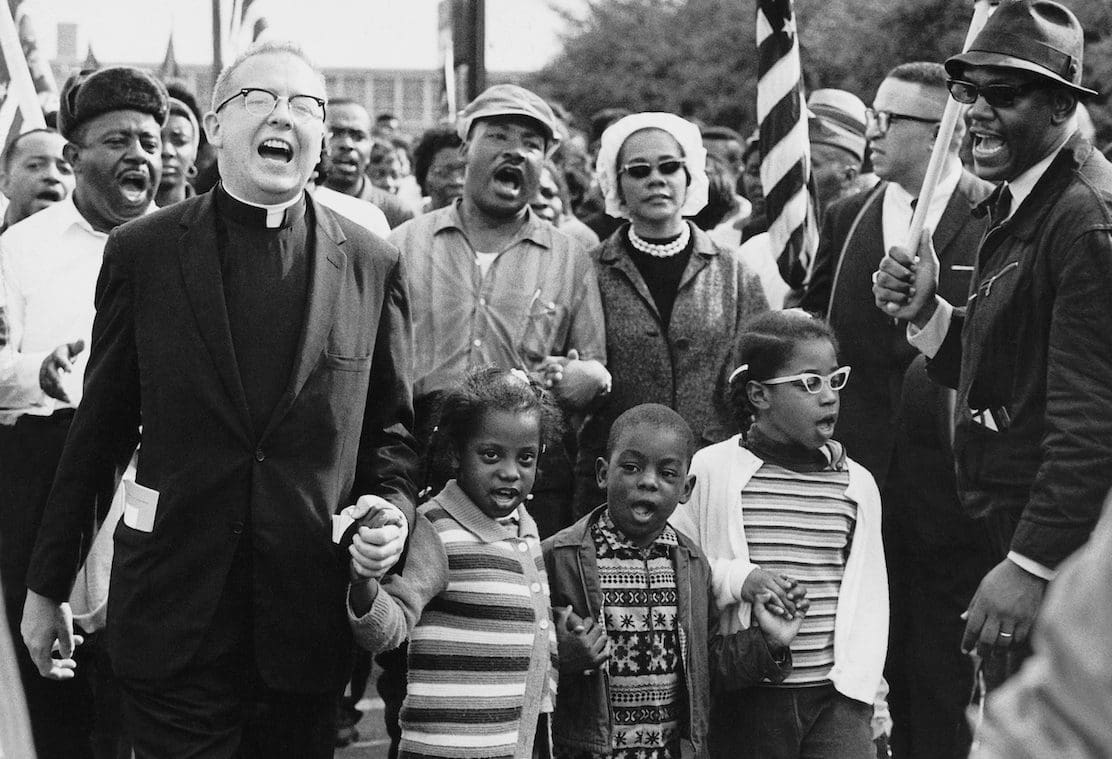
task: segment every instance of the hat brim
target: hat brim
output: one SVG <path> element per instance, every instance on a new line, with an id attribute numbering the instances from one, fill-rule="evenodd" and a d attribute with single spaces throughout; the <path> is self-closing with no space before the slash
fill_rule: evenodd
<path id="1" fill-rule="evenodd" d="M 1061 85 L 1080 95 L 1095 96 L 1099 94 L 1097 91 L 1072 83 L 1039 64 L 1016 57 L 988 51 L 969 51 L 950 58 L 945 62 L 946 72 L 952 76 L 959 76 L 965 66 L 987 66 L 1020 70 L 1032 73 Z"/>
<path id="2" fill-rule="evenodd" d="M 526 118 L 540 126 L 550 144 L 554 145 L 560 141 L 560 137 L 550 125 L 546 123 L 533 112 L 524 109 L 503 108 L 485 112 L 481 112 L 471 116 L 465 121 L 461 122 L 458 132 L 460 138 L 466 141 L 474 124 L 482 120 L 501 117 L 514 116 Z"/>

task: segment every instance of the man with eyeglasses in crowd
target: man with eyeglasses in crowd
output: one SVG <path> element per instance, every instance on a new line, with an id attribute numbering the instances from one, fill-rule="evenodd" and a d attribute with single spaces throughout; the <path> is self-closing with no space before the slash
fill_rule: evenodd
<path id="1" fill-rule="evenodd" d="M 928 369 L 935 380 L 957 389 L 954 449 L 960 494 L 967 513 L 984 518 L 998 562 L 982 580 L 968 609 L 963 649 L 977 649 L 985 661 L 986 685 L 991 688 L 1012 673 L 1029 651 L 1027 639 L 1047 586 L 1061 562 L 1088 539 L 1112 480 L 1112 345 L 1108 332 L 1112 311 L 1112 167 L 1076 130 L 1077 99 L 1096 93 L 1082 84 L 1083 29 L 1067 8 L 1047 0 L 1012 0 L 1001 5 L 967 51 L 946 61 L 951 96 L 967 105 L 975 173 L 999 185 L 980 208 L 991 221 L 978 253 L 966 308 L 955 308 L 938 294 L 939 265 L 926 236 L 919 243 L 916 262 L 909 250 L 896 248 L 880 263 L 874 286 L 875 302 L 887 316 L 909 320 L 908 339 L 929 358 Z"/>
<path id="2" fill-rule="evenodd" d="M 113 232 L 105 248 L 83 401 L 75 415 L 31 561 L 22 634 L 42 675 L 59 679 L 71 678 L 75 666 L 65 598 L 117 475 L 143 433 L 134 483 L 126 483 L 122 520 L 116 530 L 107 627 L 113 666 L 123 689 L 124 724 L 137 757 L 332 756 L 338 694 L 350 669 L 352 644 L 343 601 L 350 573 L 376 577 L 398 559 L 413 512 L 416 454 L 411 434 L 409 307 L 402 264 L 397 249 L 309 199 L 304 187 L 320 156 L 326 103 L 324 81 L 295 44 L 273 40 L 250 48 L 222 71 L 204 125 L 217 152 L 222 181 L 212 192 L 179 203 Z M 356 567 L 333 541 L 333 515 L 351 504 L 384 512 L 389 523 L 376 529 L 357 521 L 354 539 L 366 542 L 372 558 Z M 57 639 L 62 658 L 50 658 Z"/>
<path id="3" fill-rule="evenodd" d="M 964 626 L 959 617 L 991 562 L 981 526 L 962 514 L 954 480 L 949 434 L 949 408 L 945 391 L 927 380 L 923 361 L 905 339 L 906 326 L 875 308 L 871 276 L 888 249 L 905 242 L 947 99 L 946 71 L 941 63 L 913 62 L 895 67 L 880 84 L 868 114 L 867 134 L 873 168 L 882 181 L 872 189 L 834 203 L 826 210 L 814 270 L 801 306 L 827 316 L 838 337 L 843 361 L 854 368 L 854 381 L 841 394 L 839 440 L 873 475 L 882 493 L 884 540 L 892 611 L 886 677 L 890 687 L 889 704 L 893 720 L 892 749 L 895 757 L 962 757 L 969 749 L 964 713 L 974 672 L 959 647 Z M 992 192 L 992 185 L 962 168 L 958 152 L 965 130 L 959 125 L 949 145 L 941 178 L 929 202 L 926 224 L 942 264 L 939 295 L 960 303 L 967 293 L 977 246 L 988 222 L 970 212 Z"/>

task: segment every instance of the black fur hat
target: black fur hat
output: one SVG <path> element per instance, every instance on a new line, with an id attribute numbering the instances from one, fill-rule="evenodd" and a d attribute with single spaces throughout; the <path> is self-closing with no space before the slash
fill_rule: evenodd
<path id="1" fill-rule="evenodd" d="M 112 67 L 89 72 L 81 72 L 70 77 L 62 91 L 58 116 L 58 129 L 67 140 L 72 140 L 77 128 L 94 117 L 116 110 L 133 110 L 152 115 L 161 127 L 165 122 L 168 112 L 168 96 L 165 86 L 148 72 L 132 67 Z"/>

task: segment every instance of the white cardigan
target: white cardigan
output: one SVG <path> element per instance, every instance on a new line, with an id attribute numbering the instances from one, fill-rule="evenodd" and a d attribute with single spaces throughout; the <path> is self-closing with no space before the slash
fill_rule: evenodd
<path id="1" fill-rule="evenodd" d="M 834 633 L 834 665 L 829 676 L 836 690 L 850 698 L 872 705 L 880 684 L 887 650 L 889 619 L 887 576 L 881 536 L 880 495 L 872 475 L 858 463 L 847 459 L 850 477 L 845 496 L 857 504 L 856 526 L 839 594 Z M 764 462 L 742 445 L 738 434 L 727 440 L 698 451 L 694 457 L 690 471 L 697 479 L 688 503 L 679 505 L 670 520 L 673 526 L 692 538 L 709 559 L 716 601 L 721 611 L 720 632 L 727 634 L 750 626 L 751 605 L 741 599 L 743 582 L 756 565 L 751 562 L 742 516 L 741 492 L 752 476 Z"/>

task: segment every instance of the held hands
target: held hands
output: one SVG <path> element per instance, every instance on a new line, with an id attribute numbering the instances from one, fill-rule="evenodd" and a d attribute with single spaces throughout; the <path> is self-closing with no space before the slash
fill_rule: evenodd
<path id="1" fill-rule="evenodd" d="M 44 359 L 40 367 L 39 376 L 39 384 L 44 393 L 50 397 L 67 403 L 71 400 L 62 385 L 62 376 L 73 371 L 72 360 L 84 350 L 85 346 L 84 340 L 79 339 L 71 343 L 60 345 Z"/>
<path id="2" fill-rule="evenodd" d="M 556 620 L 556 629 L 560 670 L 565 674 L 590 674 L 610 657 L 609 642 L 604 628 L 592 619 L 584 619 L 575 614 L 570 605 L 557 611 Z"/>
<path id="3" fill-rule="evenodd" d="M 751 571 L 744 581 L 741 594 L 743 599 L 756 607 L 759 594 L 767 592 L 771 597 L 765 604 L 770 612 L 777 614 L 787 620 L 793 620 L 798 608 L 805 599 L 806 591 L 798 582 L 785 576 L 757 568 Z M 805 613 L 807 606 L 803 606 L 801 611 Z"/>
<path id="4" fill-rule="evenodd" d="M 74 677 L 76 665 L 73 655 L 75 648 L 83 642 L 82 636 L 73 634 L 72 612 L 68 603 L 59 603 L 28 589 L 21 625 L 21 634 L 32 660 L 42 676 L 52 680 L 67 680 Z M 56 651 L 59 658 L 52 657 Z"/>
<path id="5" fill-rule="evenodd" d="M 403 551 L 408 533 L 408 523 L 403 513 L 392 504 L 378 496 L 364 495 L 359 498 L 356 504 L 345 509 L 342 513 L 357 521 L 364 522 L 355 533 L 349 551 L 351 558 L 351 582 L 381 578 L 397 561 Z"/>
<path id="6" fill-rule="evenodd" d="M 1042 601 L 1047 582 L 1023 569 L 1009 559 L 1005 559 L 990 571 L 981 582 L 967 610 L 961 617 L 967 621 L 961 649 L 968 654 L 976 647 L 979 655 L 986 657 L 993 648 L 1004 648 L 1018 646 L 1026 641 Z"/>
<path id="7" fill-rule="evenodd" d="M 935 311 L 935 301 L 939 272 L 939 262 L 934 250 L 929 230 L 923 230 L 915 256 L 904 247 L 894 246 L 881 261 L 878 269 L 873 275 L 873 291 L 876 305 L 890 317 L 911 322 L 921 329 Z"/>
<path id="8" fill-rule="evenodd" d="M 598 396 L 607 394 L 611 386 L 611 376 L 602 364 L 593 360 L 580 360 L 577 349 L 570 349 L 567 356 L 547 356 L 537 369 L 544 379 L 546 386 L 551 389 L 558 399 L 574 409 L 584 409 Z"/>
<path id="9" fill-rule="evenodd" d="M 809 606 L 809 601 L 803 597 L 796 606 L 797 612 L 790 620 L 768 609 L 768 605 L 773 599 L 773 595 L 765 590 L 756 595 L 756 601 L 753 605 L 753 615 L 771 649 L 781 649 L 788 648 L 800 629 Z"/>

